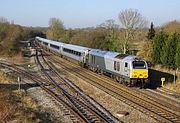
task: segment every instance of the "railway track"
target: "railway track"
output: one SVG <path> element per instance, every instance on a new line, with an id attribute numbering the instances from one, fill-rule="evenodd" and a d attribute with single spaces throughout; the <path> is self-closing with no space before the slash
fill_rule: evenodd
<path id="1" fill-rule="evenodd" d="M 178 108 L 175 112 L 170 110 L 169 111 L 169 107 L 168 103 L 165 103 L 157 99 L 155 101 L 154 98 L 137 91 L 137 92 L 132 89 L 125 87 L 114 82 L 108 78 L 103 76 L 103 78 L 100 76 L 95 75 L 93 72 L 88 71 L 85 69 L 81 68 L 78 66 L 66 61 L 65 63 L 61 58 L 56 59 L 52 58 L 48 60 L 50 60 L 54 59 L 53 62 L 61 65 L 62 68 L 82 79 L 99 88 L 104 91 L 129 105 L 150 116 L 156 120 L 160 122 L 180 122 L 180 119 L 179 110 Z M 71 69 L 74 68 L 76 69 Z"/>
<path id="2" fill-rule="evenodd" d="M 84 99 L 84 103 L 83 101 L 78 98 L 70 94 L 58 84 L 57 83 L 53 83 L 54 87 L 47 86 L 48 83 L 48 85 L 50 84 L 51 86 L 53 80 L 47 73 L 47 77 L 49 80 L 42 78 L 39 76 L 35 74 L 31 74 L 31 73 L 18 67 L 15 65 L 0 62 L 0 66 L 7 68 L 17 73 L 17 74 L 22 75 L 27 78 L 34 81 L 35 82 L 46 92 L 54 98 L 54 99 L 65 107 L 66 111 L 68 110 L 72 121 L 75 122 L 87 122 L 91 123 L 96 122 L 109 122 L 113 123 L 114 121 L 101 111 L 82 94 L 78 92 L 76 92 L 77 95 L 77 93 Z M 43 71 L 47 71 L 43 68 L 41 70 Z M 86 102 L 88 102 L 88 106 Z M 46 72 L 43 73 L 46 74 Z M 74 87 L 73 89 L 75 90 Z M 53 71 L 55 71 L 54 69 Z M 57 72 L 56 74 L 58 74 Z M 65 80 L 64 81 L 65 83 Z"/>
<path id="3" fill-rule="evenodd" d="M 17 74 L 22 76 L 22 75 L 26 78 L 31 80 L 35 82 L 47 93 L 52 97 L 58 102 L 61 104 L 63 104 L 63 105 L 66 109 L 67 110 L 71 113 L 71 116 L 73 113 L 73 117 L 76 116 L 76 119 L 71 119 L 73 122 L 76 121 L 84 122 L 84 119 L 78 115 L 76 111 L 66 102 L 59 96 L 59 94 L 54 91 L 53 91 L 52 87 L 51 89 L 45 85 L 50 82 L 45 79 L 41 78 L 41 77 L 34 74 L 32 74 L 28 72 L 25 70 L 18 68 L 16 65 L 12 64 L 2 63 L 1 61 L 0 66 L 3 67 L 7 68 L 11 70 L 12 70 L 12 71 L 17 73 Z"/>
<path id="4" fill-rule="evenodd" d="M 108 116 L 96 107 L 93 103 L 74 87 L 72 86 L 70 82 L 66 80 L 57 72 L 55 68 L 48 63 L 44 58 L 42 55 L 42 60 L 47 66 L 46 68 L 42 65 L 40 61 L 38 56 L 36 56 L 37 62 L 40 65 L 41 69 L 41 70 L 53 84 L 56 88 L 56 89 L 59 93 L 60 91 L 61 97 L 63 97 L 65 101 L 73 107 L 84 120 L 86 122 L 107 122 L 114 123 L 114 121 Z M 48 70 L 50 71 L 47 71 Z"/>

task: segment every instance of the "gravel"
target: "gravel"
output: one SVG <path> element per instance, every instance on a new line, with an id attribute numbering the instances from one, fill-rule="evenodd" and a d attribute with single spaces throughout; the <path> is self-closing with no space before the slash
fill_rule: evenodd
<path id="1" fill-rule="evenodd" d="M 69 115 L 64 115 L 64 113 L 62 107 L 59 103 L 52 99 L 53 98 L 49 95 L 39 87 L 33 87 L 35 88 L 28 89 L 27 92 L 32 98 L 36 100 L 38 105 L 42 107 L 41 112 L 46 112 L 50 114 L 50 117 L 52 117 L 52 120 L 55 119 L 57 120 L 53 122 L 58 123 L 70 123 L 72 122 L 70 118 L 69 119 Z"/>
<path id="2" fill-rule="evenodd" d="M 101 105 L 115 117 L 120 121 L 118 122 L 122 121 L 128 123 L 140 123 L 144 122 L 149 123 L 156 123 L 156 121 L 152 118 L 146 115 L 130 106 L 113 97 L 107 93 L 99 89 L 83 80 L 79 78 L 78 78 L 72 74 L 68 73 L 61 68 L 60 71 L 61 75 L 62 73 L 64 77 L 69 79 L 70 80 L 82 90 L 83 90 L 85 94 L 89 96 L 99 103 Z M 125 112 L 126 114 L 126 116 L 119 117 L 118 114 L 120 112 Z"/>
<path id="3" fill-rule="evenodd" d="M 67 78 L 72 81 L 76 85 L 87 95 L 94 100 L 100 105 L 113 115 L 115 117 L 119 120 L 115 122 L 122 122 L 120 121 L 127 123 L 143 123 L 141 122 L 148 123 L 156 123 L 156 121 L 155 120 L 139 111 L 128 105 L 113 97 L 107 93 L 99 89 L 83 80 L 79 78 L 78 78 L 72 74 L 66 72 L 64 69 L 60 68 L 60 73 L 66 78 Z M 42 106 L 42 110 L 43 110 L 50 113 L 51 115 L 57 119 L 57 122 L 64 122 L 68 123 L 72 122 L 69 117 L 70 116 L 64 115 L 63 109 L 59 108 L 59 104 L 56 101 L 52 100 L 52 98 L 41 89 L 39 87 L 35 87 L 33 88 L 32 88 L 27 91 L 29 95 L 30 95 L 36 100 L 37 100 L 39 105 Z M 121 113 L 125 115 L 121 115 L 118 113 Z"/>

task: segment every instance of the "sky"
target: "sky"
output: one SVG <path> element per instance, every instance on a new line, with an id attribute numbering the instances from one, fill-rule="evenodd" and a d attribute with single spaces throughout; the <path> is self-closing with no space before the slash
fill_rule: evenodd
<path id="1" fill-rule="evenodd" d="M 160 26 L 170 21 L 175 20 L 180 20 L 180 0 L 0 0 L 0 17 L 5 17 L 10 21 L 14 21 L 15 24 L 19 24 L 25 26 L 30 26 L 37 27 L 35 26 L 47 27 L 48 25 L 49 19 L 53 17 L 58 18 L 63 21 L 66 28 L 77 28 L 94 27 L 101 24 L 107 20 L 112 19 L 118 24 L 121 22 L 118 19 L 118 14 L 123 10 L 132 8 L 133 9 L 137 9 L 149 22 L 153 22 L 155 26 Z"/>

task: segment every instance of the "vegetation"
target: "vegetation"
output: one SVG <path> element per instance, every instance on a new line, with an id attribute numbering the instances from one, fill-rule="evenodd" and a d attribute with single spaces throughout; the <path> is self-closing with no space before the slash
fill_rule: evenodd
<path id="1" fill-rule="evenodd" d="M 49 28 L 47 32 L 47 36 L 49 39 L 58 40 L 62 41 L 66 43 L 76 44 L 88 47 L 96 48 L 104 50 L 121 52 L 124 53 L 130 53 L 130 52 L 134 47 L 134 43 L 132 42 L 137 42 L 139 39 L 138 35 L 139 35 L 145 32 L 147 32 L 142 29 L 147 25 L 147 22 L 141 14 L 136 10 L 130 9 L 126 9 L 128 10 L 121 11 L 119 15 L 119 19 L 123 28 L 119 28 L 119 25 L 116 24 L 114 20 L 111 19 L 107 20 L 103 23 L 94 28 L 75 29 L 73 30 L 71 29 L 65 30 L 63 24 L 61 20 L 56 18 L 51 18 L 49 22 Z"/>
<path id="2" fill-rule="evenodd" d="M 17 84 L 15 79 L 8 76 L 2 72 L 0 72 L 0 82 L 1 86 L 0 93 L 0 123 L 12 122 L 21 123 L 38 123 L 42 122 L 45 123 L 54 122 L 58 121 L 54 118 L 49 116 L 51 115 L 43 110 L 42 111 L 42 107 L 38 106 L 37 101 L 36 101 L 31 97 L 28 95 L 25 89 L 21 88 L 21 90 L 18 90 L 18 84 Z"/>
<path id="3" fill-rule="evenodd" d="M 151 24 L 147 37 L 148 40 L 152 40 L 154 38 L 155 34 L 154 26 L 152 22 L 151 23 Z"/>
<path id="4" fill-rule="evenodd" d="M 94 48 L 111 51 L 130 54 L 137 55 L 144 58 L 151 65 L 161 65 L 167 67 L 174 68 L 180 68 L 180 22 L 176 20 L 169 22 L 165 24 L 160 27 L 155 28 L 153 23 L 151 23 L 150 28 L 146 28 L 147 24 L 146 20 L 137 10 L 129 9 L 125 9 L 119 13 L 118 17 L 121 25 L 116 24 L 114 20 L 110 19 L 99 25 L 95 27 L 84 28 L 80 29 L 79 28 L 75 29 L 66 29 L 63 24 L 63 21 L 57 18 L 51 18 L 49 21 L 49 28 L 37 28 L 23 27 L 15 24 L 11 24 L 4 18 L 0 18 L 0 54 L 6 54 L 10 55 L 16 54 L 20 52 L 18 40 L 27 40 L 30 38 L 37 36 L 46 37 L 46 36 L 42 34 L 46 34 L 47 38 L 67 43 L 75 44 L 87 47 Z"/>
<path id="5" fill-rule="evenodd" d="M 171 21 L 162 26 L 162 30 L 168 33 L 172 33 L 176 32 L 180 33 L 180 21 L 174 20 L 175 21 Z"/>
<path id="6" fill-rule="evenodd" d="M 62 35 L 64 35 L 64 29 L 63 22 L 59 19 L 55 18 L 51 18 L 49 21 L 49 28 L 47 32 L 47 37 L 50 39 L 57 40 L 57 41 L 62 39 Z"/>
<path id="7" fill-rule="evenodd" d="M 118 52 L 136 55 L 130 51 L 139 51 L 137 55 L 143 57 L 147 60 L 149 64 L 161 64 L 165 66 L 175 68 L 179 67 L 179 48 L 177 48 L 179 43 L 180 27 L 180 23 L 177 21 L 173 21 L 166 24 L 159 28 L 154 29 L 154 25 L 155 24 L 151 23 L 149 31 L 146 27 L 147 23 L 146 19 L 136 10 L 130 9 L 125 9 L 119 13 L 118 17 L 121 24 L 121 26 L 115 23 L 113 19 L 107 20 L 103 23 L 94 28 L 72 29 L 65 29 L 61 20 L 56 18 L 51 18 L 48 31 L 47 30 L 47 35 L 50 39 L 63 41 L 66 43 L 76 44 L 78 45 L 105 50 Z"/>
<path id="8" fill-rule="evenodd" d="M 168 37 L 167 34 L 162 31 L 159 32 L 159 34 L 158 32 L 154 38 L 153 43 L 153 55 L 152 53 L 153 57 L 152 61 L 153 60 L 152 62 L 155 64 L 161 64 L 162 62 L 161 58 L 162 54 L 162 47 L 164 46 L 165 42 L 166 41 Z"/>
<path id="9" fill-rule="evenodd" d="M 179 67 L 175 65 L 176 57 L 175 57 L 176 55 L 177 43 L 180 42 L 180 34 L 178 34 L 175 32 L 176 33 L 169 34 L 167 41 L 166 39 L 164 45 L 161 52 L 162 56 L 161 54 L 161 60 L 163 65 L 173 67 L 173 68 L 175 67 Z"/>
<path id="10" fill-rule="evenodd" d="M 157 64 L 161 64 L 165 66 L 175 68 L 179 67 L 177 62 L 179 58 L 178 57 L 179 52 L 177 48 L 179 46 L 177 45 L 180 41 L 180 34 L 176 33 L 176 32 L 169 34 L 162 31 L 158 32 L 160 33 L 157 33 L 153 41 L 153 63 Z"/>
<path id="11" fill-rule="evenodd" d="M 6 18 L 0 17 L 0 54 L 3 55 L 1 54 L 12 56 L 17 54 L 21 51 L 19 47 L 19 41 L 24 40 L 28 40 L 30 38 L 34 37 L 35 35 L 39 35 L 41 34 L 42 36 L 42 33 L 37 33 L 40 32 L 33 29 L 25 27 L 24 27 L 17 25 L 8 22 Z"/>
<path id="12" fill-rule="evenodd" d="M 119 15 L 119 19 L 121 23 L 125 30 L 123 43 L 123 53 L 126 54 L 128 50 L 129 46 L 129 41 L 131 41 L 134 36 L 135 31 L 139 28 L 142 28 L 146 26 L 147 22 L 141 14 L 136 10 L 131 9 L 128 9 L 121 11 Z"/>
<path id="13" fill-rule="evenodd" d="M 11 24 L 7 23 L 9 22 L 4 21 L 2 22 L 0 22 L 0 44 L 1 54 L 3 50 L 4 53 L 10 54 L 8 55 L 14 54 L 18 52 L 19 52 L 17 40 L 20 39 L 21 35 L 21 27 L 17 25 Z"/>
<path id="14" fill-rule="evenodd" d="M 180 40 L 177 44 L 177 46 L 176 50 L 177 48 L 175 58 L 176 62 L 175 60 L 175 64 L 180 70 Z"/>

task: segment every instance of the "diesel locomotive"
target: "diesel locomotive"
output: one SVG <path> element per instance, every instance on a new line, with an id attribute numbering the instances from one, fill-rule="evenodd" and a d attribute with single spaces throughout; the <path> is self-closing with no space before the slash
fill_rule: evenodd
<path id="1" fill-rule="evenodd" d="M 148 66 L 146 62 L 146 61 L 139 57 L 126 54 L 116 53 L 118 52 L 105 51 L 98 49 L 89 48 L 76 45 L 68 44 L 57 41 L 50 40 L 38 37 L 36 37 L 35 40 L 36 43 L 45 48 L 53 51 L 61 56 L 68 58 L 77 62 L 83 67 L 85 67 L 95 72 L 108 75 L 120 83 L 124 83 L 128 86 L 138 86 L 143 87 L 149 82 L 148 77 Z"/>

